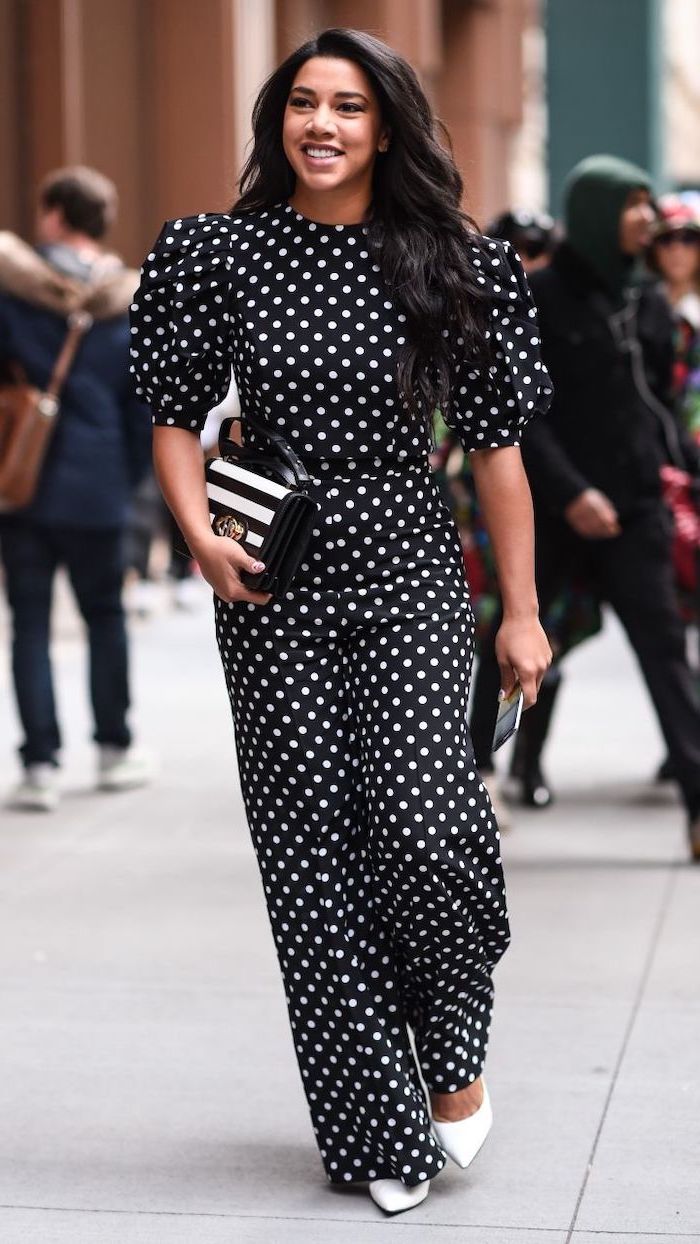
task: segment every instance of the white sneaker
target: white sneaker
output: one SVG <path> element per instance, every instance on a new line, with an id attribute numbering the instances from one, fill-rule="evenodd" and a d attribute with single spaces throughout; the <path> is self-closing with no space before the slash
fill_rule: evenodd
<path id="1" fill-rule="evenodd" d="M 151 754 L 135 747 L 120 748 L 110 745 L 101 745 L 99 749 L 98 768 L 98 788 L 107 791 L 125 790 L 139 787 L 149 784 L 155 775 L 155 762 Z"/>
<path id="2" fill-rule="evenodd" d="M 58 770 L 52 764 L 43 763 L 30 765 L 25 768 L 23 779 L 11 794 L 8 803 L 10 807 L 27 810 L 52 811 L 56 809 L 59 801 Z"/>
<path id="3" fill-rule="evenodd" d="M 130 614 L 142 619 L 150 618 L 157 610 L 159 594 L 159 585 L 150 580 L 136 579 L 126 587 L 124 595 L 126 611 Z"/>
<path id="4" fill-rule="evenodd" d="M 183 611 L 191 612 L 201 607 L 206 598 L 203 589 L 203 581 L 200 576 L 194 574 L 173 583 L 173 603 L 176 608 Z"/>

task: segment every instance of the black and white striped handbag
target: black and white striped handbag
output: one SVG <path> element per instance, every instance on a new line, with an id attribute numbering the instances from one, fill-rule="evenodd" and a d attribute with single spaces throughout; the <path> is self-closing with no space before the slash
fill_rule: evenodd
<path id="1" fill-rule="evenodd" d="M 279 596 L 286 591 L 308 546 L 317 505 L 307 494 L 310 479 L 303 464 L 282 436 L 249 417 L 236 416 L 223 421 L 219 436 L 219 456 L 205 463 L 206 486 L 212 528 L 216 534 L 239 541 L 247 553 L 265 564 L 265 570 L 257 574 L 242 571 L 241 580 L 246 587 Z M 232 427 L 238 421 L 254 433 L 255 445 L 242 445 L 231 438 Z"/>

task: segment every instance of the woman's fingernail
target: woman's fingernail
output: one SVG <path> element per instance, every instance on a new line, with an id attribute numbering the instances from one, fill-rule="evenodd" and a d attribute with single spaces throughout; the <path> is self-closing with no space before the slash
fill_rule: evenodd
<path id="1" fill-rule="evenodd" d="M 260 572 L 265 569 L 265 564 L 259 561 L 255 561 L 253 564 L 253 572 Z"/>
<path id="2" fill-rule="evenodd" d="M 506 694 L 505 690 L 501 688 L 498 693 L 498 698 L 499 702 L 504 700 L 506 696 Z"/>

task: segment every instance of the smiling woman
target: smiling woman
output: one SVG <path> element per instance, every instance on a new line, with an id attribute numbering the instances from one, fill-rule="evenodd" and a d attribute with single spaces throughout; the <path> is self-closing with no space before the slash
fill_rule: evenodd
<path id="1" fill-rule="evenodd" d="M 372 197 L 372 177 L 376 155 L 387 152 L 390 132 L 382 119 L 376 95 L 365 73 L 352 61 L 338 58 L 314 57 L 307 61 L 296 75 L 284 114 L 283 131 L 284 152 L 297 178 L 291 204 L 303 215 L 311 215 L 317 207 L 317 194 L 323 191 L 326 223 L 351 224 L 360 222 Z"/>
<path id="2" fill-rule="evenodd" d="M 290 201 L 303 216 L 328 224 L 366 224 L 368 247 L 384 278 L 399 294 L 409 330 L 398 359 L 398 381 L 404 400 L 430 418 L 436 406 L 447 408 L 453 372 L 454 340 L 460 338 L 476 360 L 487 361 L 488 283 L 464 243 L 482 246 L 476 226 L 461 210 L 462 180 L 453 161 L 439 139 L 435 119 L 411 65 L 378 40 L 358 31 L 328 30 L 293 53 L 265 82 L 253 111 L 254 145 L 241 177 L 241 195 L 234 210 L 255 210 Z M 336 157 L 305 155 L 303 147 L 338 150 Z M 488 270 L 489 256 L 479 263 Z"/>
<path id="3" fill-rule="evenodd" d="M 412 68 L 386 45 L 361 32 L 332 29 L 300 48 L 266 82 L 253 109 L 254 144 L 232 212 L 167 222 L 146 264 L 134 311 L 134 369 L 154 412 L 156 464 L 164 492 L 215 595 L 217 633 L 233 714 L 241 783 L 280 961 L 299 1064 L 326 1173 L 333 1183 L 369 1182 L 370 1196 L 388 1213 L 407 1209 L 424 1200 L 447 1155 L 466 1168 L 486 1138 L 492 1115 L 482 1072 L 491 1017 L 492 971 L 509 938 L 497 824 L 475 765 L 466 717 L 474 628 L 457 530 L 430 470 L 431 416 L 438 403 L 470 453 L 497 557 L 505 606 L 499 648 L 505 688 L 519 680 L 531 704 L 550 658 L 533 587 L 532 511 L 518 446 L 522 427 L 549 403 L 550 389 L 539 355 L 535 312 L 520 262 L 508 246 L 482 237 L 460 208 L 462 184 Z M 290 443 L 306 466 L 318 512 L 310 544 L 288 590 L 275 600 L 244 588 L 239 572 L 253 568 L 240 543 L 211 533 L 196 432 L 227 387 L 232 363 L 240 393 L 244 442 L 254 447 L 260 422 Z"/>

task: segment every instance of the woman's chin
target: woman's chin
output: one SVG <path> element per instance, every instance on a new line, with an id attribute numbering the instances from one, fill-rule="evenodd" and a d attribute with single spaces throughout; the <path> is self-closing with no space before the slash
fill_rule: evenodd
<path id="1" fill-rule="evenodd" d="M 297 181 L 307 189 L 316 191 L 321 190 L 336 189 L 343 186 L 346 180 L 339 170 L 321 169 L 316 170 L 306 168 L 297 171 Z"/>

